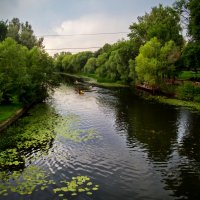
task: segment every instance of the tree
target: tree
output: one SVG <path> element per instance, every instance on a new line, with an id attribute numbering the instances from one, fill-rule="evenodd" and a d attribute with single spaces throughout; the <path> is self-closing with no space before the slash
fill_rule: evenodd
<path id="1" fill-rule="evenodd" d="M 20 44 L 24 45 L 25 46 L 29 49 L 31 49 L 35 46 L 37 46 L 41 48 L 43 48 L 43 43 L 42 45 L 43 39 L 44 38 L 41 38 L 37 39 L 37 38 L 34 34 L 34 30 L 33 32 L 32 27 L 28 22 L 22 23 L 19 22 L 21 21 L 17 18 L 13 18 L 9 23 L 8 25 L 7 32 L 7 37 L 11 37 L 12 38 Z"/>
<path id="2" fill-rule="evenodd" d="M 92 57 L 88 59 L 87 62 L 84 67 L 84 72 L 89 73 L 95 73 L 96 67 L 96 58 L 94 57 Z"/>
<path id="3" fill-rule="evenodd" d="M 48 97 L 49 93 L 48 92 L 52 90 L 57 84 L 57 82 L 53 73 L 55 71 L 53 63 L 53 58 L 48 55 L 44 50 L 42 50 L 38 47 L 33 47 L 29 52 L 27 58 L 28 62 L 27 63 L 27 68 L 28 74 L 30 78 L 30 83 L 26 88 L 26 89 L 23 94 L 22 97 L 21 101 L 28 103 L 37 101 L 41 101 Z"/>
<path id="4" fill-rule="evenodd" d="M 170 40 L 170 41 L 165 43 L 165 45 L 161 47 L 160 54 L 160 58 L 162 70 L 162 77 L 165 78 L 170 78 L 175 75 L 174 73 L 176 69 L 176 65 L 175 67 L 176 62 L 180 59 L 180 54 L 181 54 L 179 46 L 178 48 L 174 42 L 175 41 Z"/>
<path id="5" fill-rule="evenodd" d="M 72 61 L 73 55 L 69 53 L 66 53 L 63 58 L 61 62 L 62 64 L 62 70 L 63 72 L 72 73 L 74 71 L 73 67 L 71 63 Z"/>
<path id="6" fill-rule="evenodd" d="M 6 22 L 2 21 L 0 21 L 0 43 L 2 41 L 6 38 L 7 32 L 7 27 Z"/>
<path id="7" fill-rule="evenodd" d="M 175 9 L 178 11 L 181 16 L 183 20 L 183 22 L 186 26 L 187 30 L 188 28 L 188 33 L 190 37 L 191 37 L 193 41 L 200 41 L 200 11 L 199 13 L 200 7 L 200 1 L 198 0 L 177 0 L 174 5 Z"/>
<path id="8" fill-rule="evenodd" d="M 143 44 L 148 41 L 153 37 L 157 37 L 162 44 L 170 40 L 174 41 L 176 45 L 182 46 L 183 44 L 183 38 L 181 34 L 180 33 L 181 29 L 179 13 L 174 9 L 170 7 L 164 7 L 161 5 L 157 6 L 159 7 L 154 7 L 149 14 L 147 13 L 143 16 L 142 17 L 138 17 L 138 23 L 133 23 L 130 27 L 131 32 L 129 35 L 130 39 L 135 41 L 136 43 Z"/>
<path id="9" fill-rule="evenodd" d="M 150 85 L 154 85 L 159 83 L 160 73 L 161 64 L 159 60 L 161 44 L 158 40 L 157 38 L 152 38 L 152 39 L 142 46 L 141 47 L 139 51 L 140 52 L 138 56 L 136 58 L 136 67 L 135 69 L 137 73 L 138 79 L 141 82 L 146 82 Z"/>
<path id="10" fill-rule="evenodd" d="M 194 41 L 199 42 L 200 42 L 200 1 L 198 0 L 190 0 L 188 6 L 188 8 L 190 12 L 189 25 L 188 24 L 189 33 L 192 37 Z"/>
<path id="11" fill-rule="evenodd" d="M 14 101 L 16 102 L 20 101 L 20 98 L 23 92 L 25 87 L 29 84 L 29 75 L 27 74 L 27 70 L 26 66 L 27 62 L 27 56 L 28 52 L 27 48 L 22 46 L 22 45 L 17 44 L 13 39 L 9 38 L 5 39 L 1 44 L 0 42 L 0 76 L 1 100 L 2 100 L 6 102 L 10 102 Z"/>
<path id="12" fill-rule="evenodd" d="M 184 48 L 182 54 L 182 59 L 185 66 L 189 69 L 196 71 L 200 66 L 199 58 L 200 56 L 200 46 L 199 48 L 200 40 L 200 14 L 199 9 L 200 11 L 200 1 L 198 0 L 179 0 L 175 2 L 175 7 L 179 12 L 180 14 L 185 20 L 188 31 L 189 37 L 190 35 L 189 41 Z M 186 17 L 183 16 L 185 15 Z"/>
<path id="13" fill-rule="evenodd" d="M 20 26 L 20 22 L 18 18 L 14 18 L 9 22 L 8 26 L 7 37 L 9 37 L 13 39 L 17 42 L 20 43 L 19 37 L 20 39 L 19 33 L 21 24 Z"/>
<path id="14" fill-rule="evenodd" d="M 152 39 L 145 44 L 145 45 L 141 46 L 139 55 L 136 58 L 136 67 L 135 69 L 137 73 L 138 78 L 140 82 L 146 82 L 151 85 L 157 85 L 162 82 L 164 78 L 169 78 L 172 76 L 175 69 L 175 64 L 180 57 L 180 51 L 173 41 L 166 42 L 163 46 L 157 38 L 152 38 Z"/>
<path id="15" fill-rule="evenodd" d="M 188 68 L 188 70 L 195 70 L 193 71 L 197 72 L 197 70 L 200 66 L 200 45 L 198 43 L 194 42 L 189 42 L 183 50 L 182 57 L 184 65 L 184 66 Z"/>
<path id="16" fill-rule="evenodd" d="M 35 46 L 38 46 L 38 42 L 36 36 L 35 36 L 31 26 L 28 22 L 25 22 L 25 24 L 22 23 L 21 26 L 21 32 L 19 36 L 19 43 L 25 46 L 29 49 L 31 49 Z"/>
<path id="17" fill-rule="evenodd" d="M 109 54 L 108 53 L 104 53 L 102 54 L 101 54 L 97 57 L 96 62 L 96 64 L 97 68 L 95 72 L 97 75 L 97 76 L 103 78 L 101 77 L 105 77 L 107 76 L 106 69 L 106 61 L 108 60 L 109 56 Z"/>

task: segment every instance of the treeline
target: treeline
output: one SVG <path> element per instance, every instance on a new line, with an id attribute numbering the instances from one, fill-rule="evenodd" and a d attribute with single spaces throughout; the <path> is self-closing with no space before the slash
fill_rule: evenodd
<path id="1" fill-rule="evenodd" d="M 54 71 L 53 58 L 46 53 L 42 47 L 42 39 L 37 39 L 32 29 L 31 25 L 28 24 L 28 22 L 24 23 L 20 23 L 19 19 L 15 18 L 12 21 L 8 22 L 1 21 L 0 24 L 0 86 L 0 104 L 16 103 L 29 104 L 37 101 L 41 101 L 48 96 L 48 90 L 52 88 L 56 83 L 53 73 Z"/>
<path id="2" fill-rule="evenodd" d="M 153 86 L 162 84 L 165 80 L 174 79 L 181 70 L 191 70 L 198 71 L 200 64 L 200 45 L 199 40 L 200 26 L 199 22 L 200 12 L 200 1 L 196 0 L 177 0 L 172 7 L 159 5 L 143 16 L 138 17 L 138 21 L 130 25 L 129 40 L 121 40 L 112 45 L 106 44 L 96 52 L 82 52 L 74 54 L 64 52 L 55 55 L 55 66 L 58 71 L 69 73 L 84 73 L 95 76 L 99 81 L 133 83 L 134 82 L 144 83 Z M 188 41 L 184 40 L 182 33 L 184 25 L 187 29 L 187 35 Z"/>

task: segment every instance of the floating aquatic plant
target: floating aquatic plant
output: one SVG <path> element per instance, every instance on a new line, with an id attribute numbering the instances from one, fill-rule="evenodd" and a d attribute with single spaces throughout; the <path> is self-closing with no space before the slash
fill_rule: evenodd
<path id="1" fill-rule="evenodd" d="M 41 104 L 30 110 L 29 115 L 20 119 L 17 123 L 6 130 L 4 134 L 0 136 L 0 170 L 6 169 L 6 171 L 0 171 L 0 195 L 6 196 L 11 192 L 17 193 L 20 195 L 30 195 L 34 191 L 40 190 L 43 191 L 50 185 L 55 184 L 54 180 L 47 180 L 48 174 L 44 171 L 34 166 L 25 167 L 26 157 L 26 153 L 30 151 L 38 152 L 47 152 L 56 136 L 57 134 L 57 138 L 64 138 L 76 142 L 86 142 L 93 139 L 99 138 L 98 134 L 92 129 L 83 130 L 76 128 L 75 122 L 79 121 L 79 117 L 74 115 L 72 116 L 63 117 L 58 115 L 49 107 Z M 87 195 L 92 195 L 92 192 L 98 190 L 99 186 L 92 183 L 89 177 L 85 176 L 78 176 L 69 181 L 62 181 L 66 185 L 60 188 L 55 188 L 53 192 L 58 193 L 59 197 L 63 197 L 65 193 L 71 196 L 75 196 L 80 193 L 84 193 Z"/>
<path id="2" fill-rule="evenodd" d="M 35 190 L 37 186 L 40 186 L 40 189 L 43 190 L 47 188 L 49 184 L 55 184 L 55 182 L 51 180 L 49 181 L 45 180 L 48 176 L 48 174 L 43 170 L 37 167 L 33 166 L 28 166 L 30 167 L 25 168 L 25 170 L 21 172 L 22 171 L 14 171 L 11 173 L 4 172 L 0 172 L 0 180 L 2 180 L 2 184 L 0 181 L 0 195 L 7 196 L 9 191 L 17 193 L 21 195 L 30 195 Z"/>
<path id="3" fill-rule="evenodd" d="M 95 139 L 100 138 L 100 137 L 97 133 L 93 128 L 87 129 L 77 129 L 72 127 L 77 125 L 74 123 L 78 121 L 78 117 L 76 116 L 72 116 L 72 115 L 68 117 L 63 117 L 61 121 L 59 123 L 55 128 L 55 131 L 58 137 L 64 138 L 68 140 L 70 140 L 74 142 L 87 142 L 87 141 Z"/>
<path id="4" fill-rule="evenodd" d="M 69 194 L 71 196 L 76 196 L 80 193 L 85 193 L 87 195 L 92 195 L 93 193 L 91 192 L 96 191 L 99 189 L 99 185 L 95 185 L 92 183 L 90 178 L 86 176 L 79 176 L 75 177 L 71 177 L 73 178 L 69 181 L 60 181 L 66 185 L 63 187 L 53 189 L 54 193 L 58 193 L 58 196 L 64 196 L 65 193 Z"/>
<path id="5" fill-rule="evenodd" d="M 30 166 L 26 168 L 25 167 L 24 171 L 14 171 L 11 173 L 5 172 L 7 171 L 1 172 L 0 173 L 0 196 L 6 196 L 11 192 L 16 193 L 20 195 L 30 195 L 34 192 L 32 191 L 37 191 L 41 190 L 42 191 L 49 187 L 49 185 L 55 185 L 56 183 L 52 180 L 47 180 L 49 175 L 48 176 L 47 172 L 35 166 Z M 83 193 L 87 195 L 92 195 L 95 190 L 96 192 L 99 188 L 99 185 L 95 185 L 92 183 L 90 178 L 86 176 L 76 176 L 78 177 L 74 177 L 69 181 L 60 181 L 60 184 L 64 184 L 64 186 L 62 187 L 53 189 L 54 194 L 55 192 L 60 197 L 62 197 L 66 195 L 71 196 L 76 196 L 80 194 L 81 193 Z"/>
<path id="6" fill-rule="evenodd" d="M 18 149 L 7 149 L 7 150 L 0 152 L 0 163 L 1 163 L 0 165 L 3 167 L 7 166 L 11 166 L 16 165 L 16 166 L 24 162 L 22 161 L 24 160 L 20 161 L 19 156 L 17 150 Z"/>

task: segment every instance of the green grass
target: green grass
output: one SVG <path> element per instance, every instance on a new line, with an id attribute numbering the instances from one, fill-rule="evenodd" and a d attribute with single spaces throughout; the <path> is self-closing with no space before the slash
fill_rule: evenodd
<path id="1" fill-rule="evenodd" d="M 12 104 L 10 105 L 0 105 L 0 122 L 1 124 L 4 120 L 5 121 L 15 114 L 20 108 L 21 108 L 23 107 L 19 104 Z"/>
<path id="2" fill-rule="evenodd" d="M 190 101 L 186 101 L 177 99 L 169 98 L 161 96 L 152 96 L 147 99 L 158 101 L 156 102 L 158 102 L 170 105 L 178 106 L 182 107 L 186 107 L 192 110 L 195 110 L 200 111 L 200 103 Z"/>
<path id="3" fill-rule="evenodd" d="M 81 78 L 84 79 L 85 82 L 98 86 L 107 87 L 128 87 L 128 86 L 120 82 L 111 82 L 110 80 L 104 79 L 98 79 L 96 75 L 94 74 L 87 74 L 83 73 L 75 74 L 63 73 L 59 73 L 70 77 L 71 77 L 79 79 Z"/>
<path id="4" fill-rule="evenodd" d="M 182 80 L 187 80 L 191 78 L 200 78 L 200 72 L 195 73 L 194 71 L 183 71 L 179 74 L 178 78 Z"/>

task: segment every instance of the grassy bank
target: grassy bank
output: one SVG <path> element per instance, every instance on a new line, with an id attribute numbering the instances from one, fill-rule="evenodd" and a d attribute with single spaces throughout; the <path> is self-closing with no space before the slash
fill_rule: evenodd
<path id="1" fill-rule="evenodd" d="M 168 98 L 163 96 L 148 96 L 150 97 L 145 97 L 145 99 L 157 101 L 157 102 L 166 104 L 171 105 L 183 107 L 186 107 L 192 110 L 195 110 L 200 111 L 200 103 L 188 101 L 181 100 L 172 98 Z"/>
<path id="2" fill-rule="evenodd" d="M 1 123 L 5 121 L 15 114 L 18 110 L 22 108 L 23 107 L 19 104 L 13 104 L 9 105 L 0 105 L 0 123 Z"/>
<path id="3" fill-rule="evenodd" d="M 191 101 L 186 101 L 178 99 L 165 97 L 166 96 L 154 96 L 150 95 L 146 96 L 145 94 L 144 98 L 148 100 L 151 100 L 170 105 L 186 107 L 192 110 L 196 110 L 200 111 L 200 103 L 195 102 Z M 72 77 L 76 79 L 82 79 L 86 82 L 97 86 L 108 87 L 129 87 L 129 86 L 122 83 L 110 82 L 105 82 L 108 81 L 103 79 L 99 81 L 95 75 L 96 74 L 76 74 L 60 73 L 67 76 Z M 168 90 L 167 92 L 169 92 Z"/>
<path id="4" fill-rule="evenodd" d="M 93 85 L 104 87 L 129 87 L 129 86 L 120 82 L 110 82 L 109 80 L 103 79 L 99 79 L 94 75 L 96 74 L 75 74 L 63 73 L 59 73 L 59 74 L 68 76 L 74 78 L 78 80 L 82 79 L 85 81 L 83 82 L 90 83 L 92 85 Z"/>
<path id="5" fill-rule="evenodd" d="M 200 78 L 200 72 L 188 71 L 182 71 L 178 76 L 179 79 L 184 80 L 188 80 L 192 78 L 195 79 L 196 78 Z"/>

